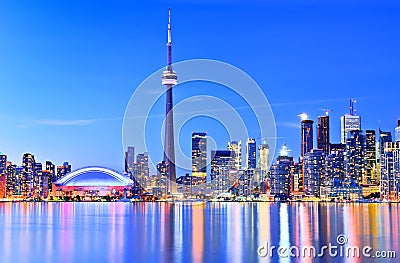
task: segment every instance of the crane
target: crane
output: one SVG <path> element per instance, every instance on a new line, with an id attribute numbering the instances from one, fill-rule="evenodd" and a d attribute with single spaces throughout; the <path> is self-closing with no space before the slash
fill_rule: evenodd
<path id="1" fill-rule="evenodd" d="M 296 116 L 299 116 L 303 122 L 304 119 L 305 120 L 307 120 L 309 117 L 308 113 L 304 112 L 305 113 L 301 113 Z"/>
<path id="2" fill-rule="evenodd" d="M 321 108 L 318 110 L 321 110 L 325 112 L 326 116 L 329 116 L 329 113 L 333 111 L 330 109 L 325 109 Z"/>

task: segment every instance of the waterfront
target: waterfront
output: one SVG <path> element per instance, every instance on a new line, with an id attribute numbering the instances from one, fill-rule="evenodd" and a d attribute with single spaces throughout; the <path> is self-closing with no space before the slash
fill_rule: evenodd
<path id="1" fill-rule="evenodd" d="M 184 262 L 288 262 L 289 260 L 277 256 L 260 258 L 257 252 L 260 245 L 270 244 L 276 246 L 322 246 L 329 243 L 336 244 L 337 235 L 344 234 L 348 240 L 347 244 L 353 246 L 370 246 L 375 250 L 393 250 L 400 254 L 399 233 L 400 225 L 398 204 L 318 203 L 158 203 L 0 203 L 0 246 L 1 262 Z M 325 256 L 320 262 L 340 262 L 347 259 L 338 257 L 332 258 Z M 347 262 L 366 262 L 366 258 L 348 258 Z M 309 257 L 300 262 L 312 262 Z M 295 263 L 301 260 L 292 258 Z"/>

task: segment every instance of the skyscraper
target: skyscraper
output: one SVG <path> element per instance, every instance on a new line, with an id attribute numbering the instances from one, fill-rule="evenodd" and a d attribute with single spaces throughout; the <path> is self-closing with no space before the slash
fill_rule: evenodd
<path id="1" fill-rule="evenodd" d="M 23 196 L 27 196 L 32 194 L 33 193 L 34 173 L 35 160 L 34 155 L 29 153 L 25 153 L 23 156 L 22 165 L 21 186 L 21 193 Z"/>
<path id="2" fill-rule="evenodd" d="M 192 135 L 192 176 L 198 177 L 200 180 L 197 181 L 200 183 L 205 183 L 206 181 L 207 169 L 207 133 L 205 132 L 193 132 Z"/>
<path id="3" fill-rule="evenodd" d="M 16 195 L 17 193 L 17 189 L 18 183 L 16 175 L 16 165 L 14 165 L 10 162 L 7 162 L 7 171 L 6 188 L 6 192 L 7 196 Z"/>
<path id="4" fill-rule="evenodd" d="M 352 131 L 357 130 L 361 130 L 361 117 L 356 115 L 356 112 L 354 106 L 355 101 L 352 99 L 350 99 L 350 113 L 345 115 L 341 117 L 341 143 L 344 144 L 346 143 L 346 140 L 349 132 Z"/>
<path id="5" fill-rule="evenodd" d="M 265 142 L 263 142 L 258 148 L 258 177 L 256 181 L 259 183 L 263 182 L 266 178 L 268 173 L 269 167 L 269 145 Z"/>
<path id="6" fill-rule="evenodd" d="M 48 188 L 50 192 L 52 189 L 52 183 L 56 181 L 55 165 L 50 161 L 46 161 L 45 166 L 47 172 L 48 178 Z"/>
<path id="7" fill-rule="evenodd" d="M 130 178 L 135 181 L 142 187 L 145 189 L 149 186 L 146 184 L 148 183 L 149 177 L 149 166 L 148 161 L 149 157 L 147 152 L 137 154 L 136 161 L 133 165 L 130 174 Z"/>
<path id="8" fill-rule="evenodd" d="M 274 198 L 282 200 L 287 200 L 290 196 L 293 186 L 292 188 L 293 181 L 291 177 L 291 169 L 294 164 L 293 157 L 288 156 L 284 149 L 277 159 L 276 164 L 271 165 L 270 174 L 270 182 L 271 187 L 270 190 L 270 194 L 274 196 Z"/>
<path id="9" fill-rule="evenodd" d="M 319 116 L 318 119 L 318 130 L 317 143 L 318 149 L 322 149 L 327 155 L 329 153 L 330 139 L 330 132 L 329 121 L 329 117 L 328 115 L 326 116 Z"/>
<path id="10" fill-rule="evenodd" d="M 157 178 L 156 189 L 159 189 L 159 197 L 160 197 L 167 194 L 167 186 L 168 174 L 169 168 L 168 170 L 169 163 L 163 161 L 157 164 Z"/>
<path id="11" fill-rule="evenodd" d="M 234 153 L 228 150 L 212 150 L 211 153 L 212 158 L 211 163 L 211 174 L 212 186 L 214 195 L 217 195 L 227 191 L 233 184 L 236 178 L 230 173 L 233 169 L 237 172 L 234 168 L 234 163 L 233 159 Z"/>
<path id="12" fill-rule="evenodd" d="M 380 129 L 379 130 L 379 144 L 380 150 L 379 154 L 382 155 L 384 152 L 385 143 L 388 142 L 392 142 L 392 137 L 391 132 L 385 132 Z"/>
<path id="13" fill-rule="evenodd" d="M 354 182 L 360 185 L 365 177 L 366 171 L 366 136 L 362 134 L 362 130 L 351 131 L 346 141 L 346 149 L 344 163 L 345 161 L 345 180 L 349 183 Z"/>
<path id="14" fill-rule="evenodd" d="M 326 156 L 325 161 L 325 181 L 323 187 L 322 195 L 328 198 L 338 198 L 342 197 L 344 176 L 345 171 L 344 170 L 344 151 L 340 150 L 331 151 L 329 155 Z M 329 191 L 329 193 L 325 192 Z"/>
<path id="15" fill-rule="evenodd" d="M 366 130 L 366 175 L 364 180 L 363 178 L 363 183 L 366 184 L 377 184 L 379 183 L 378 178 L 377 166 L 376 149 L 376 135 L 374 130 Z"/>
<path id="16" fill-rule="evenodd" d="M 166 110 L 165 131 L 164 154 L 164 162 L 168 163 L 167 168 L 168 179 L 170 180 L 168 188 L 169 193 L 177 193 L 176 184 L 176 174 L 175 159 L 174 140 L 173 107 L 173 97 L 172 90 L 173 86 L 177 84 L 177 77 L 176 73 L 172 70 L 172 44 L 171 31 L 170 14 L 170 10 L 168 10 L 168 30 L 167 53 L 167 68 L 163 71 L 162 80 L 162 85 L 165 85 L 166 89 Z"/>
<path id="17" fill-rule="evenodd" d="M 134 147 L 132 146 L 128 146 L 127 151 L 125 153 L 125 172 L 129 173 L 132 172 L 133 165 L 135 161 L 135 154 Z"/>
<path id="18" fill-rule="evenodd" d="M 3 154 L 0 154 L 0 198 L 2 198 L 6 197 L 6 193 L 7 177 L 7 156 Z"/>
<path id="19" fill-rule="evenodd" d="M 304 159 L 304 191 L 306 195 L 318 197 L 320 196 L 320 189 L 321 185 L 325 185 L 325 179 L 326 179 L 324 167 L 325 165 L 325 155 L 322 149 L 312 149 L 311 151 L 305 154 Z"/>
<path id="20" fill-rule="evenodd" d="M 361 117 L 359 116 L 345 115 L 341 117 L 341 143 L 345 144 L 346 143 L 346 139 L 350 131 L 361 130 Z"/>
<path id="21" fill-rule="evenodd" d="M 256 158 L 256 142 L 254 138 L 249 138 L 246 142 L 246 168 L 249 169 L 255 169 L 257 165 Z"/>
<path id="22" fill-rule="evenodd" d="M 399 200 L 400 182 L 400 142 L 386 142 L 384 146 L 384 152 L 382 155 L 380 169 L 381 176 L 380 181 L 380 185 L 381 199 L 386 200 L 397 201 Z"/>
<path id="23" fill-rule="evenodd" d="M 232 141 L 228 142 L 228 144 L 227 149 L 233 152 L 234 156 L 233 155 L 234 161 L 234 165 L 236 169 L 236 170 L 240 170 L 242 167 L 242 144 L 241 140 L 237 141 Z"/>
<path id="24" fill-rule="evenodd" d="M 398 120 L 398 127 L 395 128 L 395 140 L 396 142 L 400 142 L 400 120 Z"/>
<path id="25" fill-rule="evenodd" d="M 71 166 L 68 162 L 64 162 L 63 165 L 59 166 L 57 166 L 57 180 L 58 180 L 64 176 L 68 173 L 72 171 Z"/>
<path id="26" fill-rule="evenodd" d="M 302 159 L 304 158 L 305 154 L 311 151 L 312 148 L 313 150 L 313 125 L 314 121 L 308 119 L 304 119 L 301 123 L 301 134 L 302 138 L 301 145 L 301 155 Z"/>

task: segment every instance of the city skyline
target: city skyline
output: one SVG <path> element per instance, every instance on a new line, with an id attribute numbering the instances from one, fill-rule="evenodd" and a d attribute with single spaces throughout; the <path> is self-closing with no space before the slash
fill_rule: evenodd
<path id="1" fill-rule="evenodd" d="M 94 12 L 88 17 L 81 16 L 93 6 L 85 4 L 82 9 L 75 12 L 72 5 L 46 3 L 38 6 L 34 10 L 11 3 L 3 3 L 1 20 L 5 26 L 1 33 L 6 41 L 0 44 L 3 58 L 0 67 L 0 80 L 4 88 L 3 102 L 0 106 L 3 128 L 0 132 L 1 141 L 0 150 L 14 162 L 18 162 L 24 153 L 30 152 L 43 163 L 48 160 L 61 165 L 66 159 L 75 167 L 102 165 L 119 171 L 123 170 L 124 150 L 121 145 L 121 122 L 126 104 L 135 87 L 148 75 L 165 64 L 165 4 L 153 9 L 146 3 L 134 7 L 122 2 L 109 11 L 105 5 L 97 4 Z M 396 47 L 400 38 L 395 34 L 399 8 L 397 3 L 388 1 L 384 6 L 371 3 L 360 5 L 329 2 L 322 4 L 310 3 L 314 10 L 304 10 L 302 3 L 289 7 L 285 3 L 275 4 L 254 3 L 252 8 L 233 3 L 223 7 L 209 3 L 173 4 L 174 18 L 175 61 L 198 57 L 205 57 L 223 60 L 243 69 L 260 84 L 268 98 L 275 115 L 279 135 L 285 139 L 277 141 L 278 149 L 285 141 L 295 156 L 299 156 L 300 125 L 297 113 L 308 112 L 313 120 L 324 113 L 319 108 L 330 108 L 331 142 L 340 142 L 340 117 L 348 112 L 348 98 L 357 98 L 357 112 L 362 118 L 362 129 L 377 129 L 380 120 L 381 130 L 393 132 L 400 114 L 396 109 L 397 69 L 394 64 L 400 56 Z M 203 131 L 207 121 L 201 120 L 182 129 L 182 149 L 190 156 L 190 137 L 192 131 Z M 219 144 L 215 149 L 225 149 L 228 138 L 217 130 L 207 130 L 208 134 L 214 137 Z M 188 95 L 187 91 L 173 95 L 178 101 Z M 300 30 L 293 25 L 296 19 L 301 19 Z M 368 20 L 373 11 L 378 20 Z M 150 17 L 141 15 L 140 10 L 146 10 Z M 103 21 L 102 14 L 114 19 Z M 15 16 L 21 17 L 18 23 L 11 19 Z M 298 40 L 294 46 L 291 42 L 294 38 Z M 234 138 L 243 142 L 248 138 Z M 234 15 L 240 10 L 241 17 Z M 206 15 L 209 19 L 199 21 Z M 222 98 L 225 93 L 216 93 Z M 320 16 L 325 13 L 329 19 Z M 110 34 L 114 38 L 106 40 Z M 224 34 L 217 36 L 222 29 Z M 315 38 L 313 32 L 320 34 Z"/>

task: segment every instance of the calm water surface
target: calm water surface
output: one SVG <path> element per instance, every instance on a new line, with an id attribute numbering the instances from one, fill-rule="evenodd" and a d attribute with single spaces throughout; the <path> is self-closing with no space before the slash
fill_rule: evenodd
<path id="1" fill-rule="evenodd" d="M 386 204 L 335 204 L 301 203 L 286 204 L 264 203 L 207 203 L 203 204 L 135 203 L 0 203 L 0 262 L 64 262 L 211 262 L 343 262 L 369 262 L 365 258 L 325 257 L 321 259 L 303 258 L 280 258 L 276 254 L 262 258 L 257 253 L 259 246 L 266 246 L 266 242 L 271 246 L 323 246 L 330 242 L 336 246 L 338 234 L 344 234 L 347 239 L 347 245 L 363 247 L 367 245 L 376 250 L 395 250 L 399 259 L 391 262 L 400 262 L 399 226 L 400 205 Z M 373 262 L 389 262 L 381 259 Z"/>

